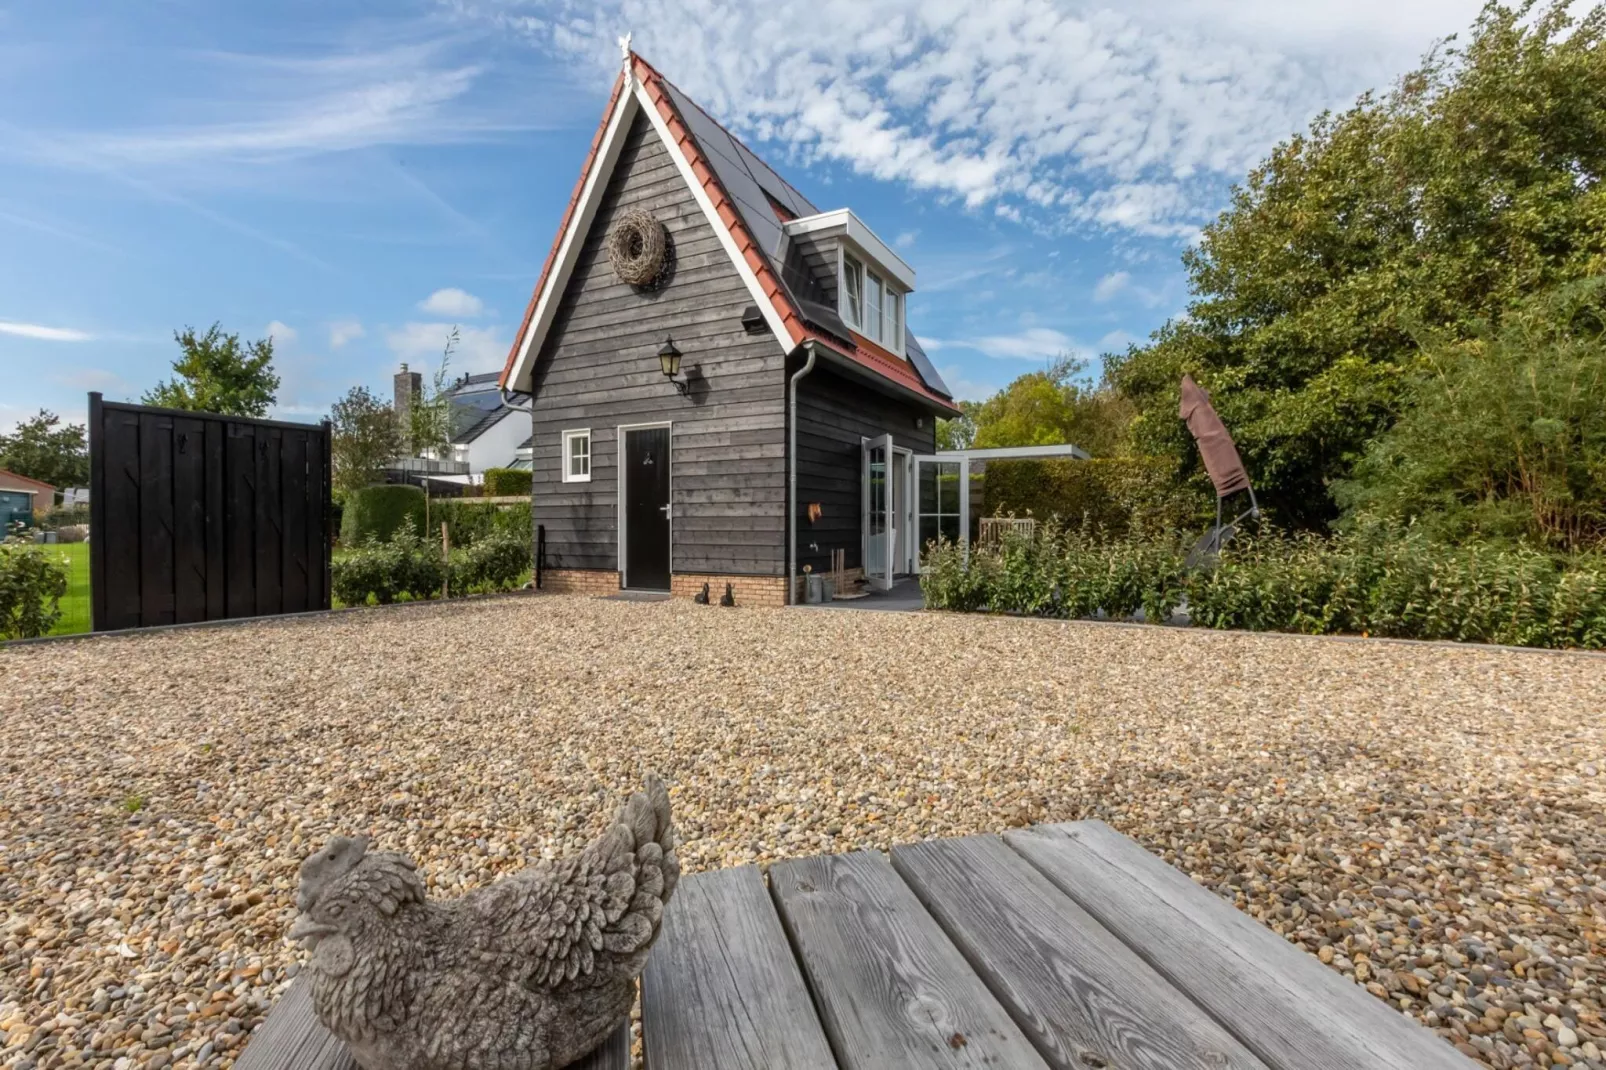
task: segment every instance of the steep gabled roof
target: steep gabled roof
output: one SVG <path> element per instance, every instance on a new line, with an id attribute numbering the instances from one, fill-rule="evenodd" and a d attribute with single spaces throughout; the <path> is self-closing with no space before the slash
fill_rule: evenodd
<path id="1" fill-rule="evenodd" d="M 558 280 L 560 254 L 575 243 L 570 233 L 584 213 L 585 199 L 607 181 L 597 167 L 611 133 L 629 109 L 623 95 L 633 92 L 680 157 L 710 217 L 722 228 L 755 296 L 763 296 L 765 318 L 786 350 L 811 342 L 842 363 L 848 364 L 948 412 L 958 412 L 950 394 L 912 335 L 906 328 L 907 361 L 854 333 L 821 298 L 810 276 L 787 262 L 790 243 L 782 229 L 785 219 L 820 214 L 813 204 L 639 56 L 632 53 L 629 66 L 635 85 L 628 88 L 623 72 L 616 82 L 610 100 L 507 361 L 500 382 L 509 385 L 523 355 L 535 347 L 532 326 L 544 333 L 543 296 Z M 611 170 L 612 158 L 601 162 Z"/>

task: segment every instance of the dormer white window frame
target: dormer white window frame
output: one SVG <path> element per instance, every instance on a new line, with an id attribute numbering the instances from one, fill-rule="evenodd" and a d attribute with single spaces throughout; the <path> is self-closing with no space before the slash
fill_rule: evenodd
<path id="1" fill-rule="evenodd" d="M 856 246 L 843 239 L 837 242 L 838 313 L 846 324 L 868 340 L 900 356 L 906 356 L 905 333 L 907 292 L 878 263 Z M 858 282 L 856 295 L 849 283 L 851 264 Z M 871 324 L 872 309 L 877 322 Z"/>
<path id="2" fill-rule="evenodd" d="M 834 240 L 836 248 L 837 296 L 838 313 L 858 334 L 900 356 L 906 356 L 905 337 L 907 295 L 915 289 L 916 272 L 849 209 L 839 209 L 786 222 L 782 227 L 789 238 L 809 236 L 817 241 Z M 882 316 L 875 325 L 866 322 L 873 290 L 872 280 L 878 283 L 880 294 L 892 293 L 894 299 L 889 303 L 883 298 L 876 304 Z M 847 273 L 849 258 L 861 265 L 857 305 L 852 299 Z"/>

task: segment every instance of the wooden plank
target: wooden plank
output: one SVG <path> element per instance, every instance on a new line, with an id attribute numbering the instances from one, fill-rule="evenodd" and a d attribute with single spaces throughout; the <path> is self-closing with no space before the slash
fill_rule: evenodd
<path id="1" fill-rule="evenodd" d="M 1190 995 L 1276 1070 L 1358 1070 L 1380 1067 L 1409 1067 L 1415 1070 L 1468 1070 L 1473 1064 L 1447 1042 L 1375 998 L 1100 821 L 1040 827 L 1007 835 L 1008 843 L 1174 984 Z"/>
<path id="2" fill-rule="evenodd" d="M 204 420 L 206 563 L 206 620 L 223 619 L 227 614 L 226 598 L 228 574 L 224 543 L 224 518 L 226 509 L 224 447 L 227 428 L 223 420 Z"/>
<path id="3" fill-rule="evenodd" d="M 1058 1070 L 1086 1070 L 1090 1066 L 1120 1067 L 1124 1070 L 1264 1070 L 1264 1064 L 995 835 L 918 843 L 892 849 L 893 864 L 1047 1061 Z"/>
<path id="4" fill-rule="evenodd" d="M 278 1000 L 265 1020 L 252 1034 L 235 1066 L 235 1070 L 359 1070 L 357 1063 L 344 1046 L 317 1020 L 312 1002 L 311 985 L 299 978 Z"/>
<path id="5" fill-rule="evenodd" d="M 236 1070 L 359 1070 L 359 1066 L 343 1044 L 318 1021 L 313 1007 L 310 984 L 298 979 L 279 999 L 265 1020 L 251 1035 L 243 1052 L 234 1065 Z M 630 1024 L 627 1018 L 592 1054 L 569 1066 L 568 1070 L 628 1070 L 630 1063 Z"/>
<path id="6" fill-rule="evenodd" d="M 665 912 L 663 927 L 642 979 L 642 1025 L 647 1065 L 654 1070 L 834 1070 L 836 1064 L 757 867 L 747 866 L 683 878 Z"/>
<path id="7" fill-rule="evenodd" d="M 104 409 L 104 484 L 103 505 L 104 521 L 100 530 L 91 532 L 92 545 L 98 541 L 103 549 L 105 566 L 101 576 L 105 613 L 95 624 L 101 630 L 140 627 L 141 547 L 139 513 L 141 505 L 140 476 L 140 420 L 137 412 L 108 405 Z"/>
<path id="8" fill-rule="evenodd" d="M 299 612 L 318 608 L 308 595 L 315 589 L 315 582 L 311 574 L 311 561 L 307 552 L 307 528 L 309 523 L 308 474 L 308 441 L 317 433 L 310 429 L 302 432 L 284 432 L 280 444 L 280 463 L 282 512 L 282 612 Z"/>
<path id="9" fill-rule="evenodd" d="M 256 465 L 256 429 L 251 425 L 231 422 L 225 425 L 225 494 L 224 537 L 226 576 L 225 616 L 232 618 L 248 617 L 255 613 L 256 540 L 257 536 L 256 513 L 257 476 Z"/>
<path id="10" fill-rule="evenodd" d="M 139 598 L 141 626 L 175 624 L 175 557 L 173 475 L 173 417 L 162 413 L 142 413 L 139 417 L 139 510 L 138 536 L 140 548 Z"/>
<path id="11" fill-rule="evenodd" d="M 205 421 L 198 419 L 174 419 L 173 424 L 174 439 L 173 462 L 173 484 L 175 539 L 174 587 L 176 620 L 181 623 L 207 620 L 207 546 Z"/>
<path id="12" fill-rule="evenodd" d="M 769 869 L 770 888 L 815 998 L 820 1017 L 842 1067 L 857 1070 L 1007 1067 L 1028 1070 L 1046 1065 L 879 850 L 777 863 Z"/>
<path id="13" fill-rule="evenodd" d="M 286 429 L 260 426 L 256 432 L 255 556 L 254 567 L 255 597 L 253 615 L 271 615 L 282 612 L 283 556 L 283 521 L 282 510 L 280 444 Z"/>

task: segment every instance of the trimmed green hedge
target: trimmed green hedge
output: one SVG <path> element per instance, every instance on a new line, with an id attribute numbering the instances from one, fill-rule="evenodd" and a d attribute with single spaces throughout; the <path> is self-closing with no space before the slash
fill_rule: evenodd
<path id="1" fill-rule="evenodd" d="M 975 548 L 967 560 L 957 544 L 941 544 L 927 551 L 922 587 L 928 607 L 1066 618 L 1106 617 L 1125 620 L 1142 607 L 1146 620 L 1165 621 L 1184 607 L 1193 624 L 1206 627 L 1319 634 L 1351 634 L 1565 648 L 1606 649 L 1606 554 L 1560 558 L 1528 547 L 1479 544 L 1453 546 L 1435 542 L 1413 529 L 1381 524 L 1333 538 L 1267 533 L 1229 543 L 1213 571 L 1188 571 L 1183 565 L 1189 538 L 1105 537 L 1088 527 L 1067 530 L 1050 523 L 1031 536 L 1008 532 L 997 549 Z"/>
<path id="2" fill-rule="evenodd" d="M 483 473 L 484 496 L 492 497 L 530 495 L 532 491 L 532 472 L 524 469 L 490 468 Z"/>
<path id="3" fill-rule="evenodd" d="M 354 548 L 371 537 L 383 541 L 388 539 L 397 531 L 404 528 L 419 536 L 423 530 L 426 504 L 425 493 L 421 488 L 407 485 L 374 485 L 353 490 L 345 499 L 340 532 L 342 544 Z"/>
<path id="4" fill-rule="evenodd" d="M 1084 460 L 1053 458 L 989 461 L 986 467 L 984 485 L 985 507 L 989 515 L 1031 516 L 1043 521 L 1056 516 L 1069 525 L 1084 523 L 1113 533 L 1123 533 L 1134 526 L 1150 531 L 1192 527 L 1208 506 L 1195 492 L 1176 488 L 1172 477 L 1173 462 L 1167 458 L 1115 457 Z"/>

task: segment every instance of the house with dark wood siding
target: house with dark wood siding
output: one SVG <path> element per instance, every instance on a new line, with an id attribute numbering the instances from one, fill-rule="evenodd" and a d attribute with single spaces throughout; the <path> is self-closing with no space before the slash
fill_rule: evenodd
<path id="1" fill-rule="evenodd" d="M 500 386 L 531 397 L 532 503 L 547 588 L 601 593 L 627 588 L 690 595 L 708 583 L 716 595 L 731 584 L 739 604 L 782 604 L 795 597 L 804 567 L 825 572 L 840 549 L 850 573 L 880 588 L 919 568 L 919 546 L 940 534 L 956 536 L 958 516 L 938 502 L 935 421 L 958 410 L 905 320 L 907 296 L 916 289 L 916 273 L 849 208 L 822 211 L 636 54 L 628 54 L 509 355 Z"/>

